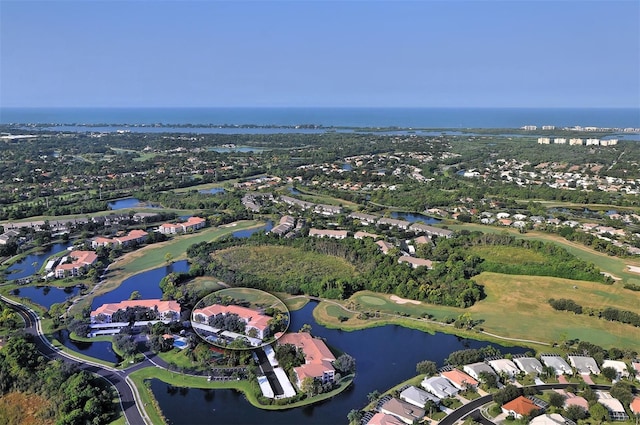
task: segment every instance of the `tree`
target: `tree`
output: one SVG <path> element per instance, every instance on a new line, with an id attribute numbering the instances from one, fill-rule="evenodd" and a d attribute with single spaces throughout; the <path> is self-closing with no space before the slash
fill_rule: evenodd
<path id="1" fill-rule="evenodd" d="M 575 422 L 582 419 L 586 418 L 587 414 L 586 410 L 582 407 L 577 405 L 569 405 L 564 411 L 564 416 L 569 419 Z"/>
<path id="2" fill-rule="evenodd" d="M 610 394 L 615 398 L 619 400 L 622 404 L 626 406 L 630 405 L 633 399 L 633 395 L 632 391 L 631 386 L 628 382 L 623 381 L 619 381 L 610 388 Z"/>
<path id="3" fill-rule="evenodd" d="M 566 397 L 562 394 L 561 394 L 554 391 L 550 393 L 549 398 L 549 404 L 554 407 L 558 408 L 562 408 L 564 404 Z"/>
<path id="4" fill-rule="evenodd" d="M 611 381 L 612 381 L 617 378 L 617 370 L 612 367 L 605 367 L 601 369 L 601 371 L 602 375 Z"/>
<path id="5" fill-rule="evenodd" d="M 491 388 L 497 388 L 498 384 L 498 379 L 496 375 L 489 372 L 484 371 L 479 373 L 479 379 L 486 387 Z"/>
<path id="6" fill-rule="evenodd" d="M 358 425 L 362 419 L 363 415 L 362 411 L 354 409 L 353 409 L 348 413 L 347 418 L 348 420 L 350 425 Z"/>
<path id="7" fill-rule="evenodd" d="M 437 366 L 435 362 L 428 360 L 423 360 L 425 361 L 421 361 L 416 364 L 416 372 L 419 374 L 425 374 L 429 376 L 431 376 L 436 375 L 437 371 Z"/>
<path id="8" fill-rule="evenodd" d="M 308 397 L 312 397 L 320 393 L 321 387 L 321 383 L 316 379 L 312 377 L 308 376 L 309 377 L 305 377 L 301 383 L 301 391 L 307 395 Z"/>
<path id="9" fill-rule="evenodd" d="M 599 403 L 595 403 L 589 407 L 589 414 L 591 418 L 595 421 L 599 422 L 608 421 L 610 420 L 609 413 L 605 406 Z"/>
<path id="10" fill-rule="evenodd" d="M 167 265 L 169 265 L 173 263 L 173 254 L 170 252 L 166 252 L 164 258 Z"/>
<path id="11" fill-rule="evenodd" d="M 381 395 L 379 391 L 377 390 L 373 390 L 375 391 L 370 392 L 367 396 L 368 401 L 371 403 L 377 400 L 380 396 Z"/>
<path id="12" fill-rule="evenodd" d="M 312 330 L 312 328 L 310 324 L 305 323 L 301 328 L 299 331 L 300 332 L 306 332 L 310 334 Z"/>
<path id="13" fill-rule="evenodd" d="M 341 373 L 344 375 L 354 373 L 356 367 L 356 363 L 355 359 L 351 356 L 345 353 L 341 355 L 333 362 L 333 366 Z"/>
<path id="14" fill-rule="evenodd" d="M 141 299 L 141 295 L 139 291 L 135 290 L 130 294 L 129 300 L 137 300 Z"/>

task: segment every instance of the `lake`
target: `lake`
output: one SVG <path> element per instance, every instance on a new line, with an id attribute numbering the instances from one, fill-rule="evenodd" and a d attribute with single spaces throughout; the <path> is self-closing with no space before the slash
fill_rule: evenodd
<path id="1" fill-rule="evenodd" d="M 527 349 L 520 347 L 506 347 L 486 342 L 466 339 L 443 333 L 430 334 L 393 325 L 350 332 L 325 328 L 314 320 L 312 312 L 317 304 L 313 301 L 300 310 L 291 312 L 291 331 L 297 331 L 306 323 L 311 324 L 313 334 L 327 339 L 328 343 L 356 358 L 357 375 L 353 384 L 349 389 L 330 400 L 310 406 L 283 411 L 267 411 L 256 408 L 247 402 L 243 395 L 231 390 L 176 389 L 158 380 L 151 380 L 151 388 L 169 424 L 266 424 L 282 425 L 289 424 L 330 424 L 347 423 L 346 416 L 351 409 L 360 409 L 368 403 L 366 395 L 375 390 L 382 392 L 395 385 L 414 376 L 416 363 L 423 360 L 434 360 L 440 367 L 450 352 L 467 348 L 478 348 L 490 345 L 497 347 L 503 352 L 524 353 Z"/>
<path id="2" fill-rule="evenodd" d="M 107 293 L 94 298 L 91 307 L 93 311 L 100 306 L 107 303 L 116 303 L 129 299 L 132 292 L 137 290 L 140 294 L 142 299 L 158 299 L 162 297 L 162 292 L 159 286 L 160 281 L 169 273 L 174 272 L 188 272 L 189 268 L 189 263 L 185 260 L 177 261 L 172 264 L 140 273 L 125 279 L 119 287 Z"/>
<path id="3" fill-rule="evenodd" d="M 129 209 L 138 208 L 161 208 L 161 206 L 148 203 L 140 201 L 136 198 L 125 198 L 114 201 L 108 203 L 108 208 L 111 210 Z"/>
<path id="4" fill-rule="evenodd" d="M 7 269 L 10 274 L 6 277 L 9 280 L 19 279 L 30 276 L 39 271 L 45 261 L 51 256 L 67 249 L 72 244 L 68 243 L 58 243 L 52 245 L 47 249 L 39 253 L 34 253 L 28 255 L 20 261 L 12 265 Z M 34 269 L 33 263 L 37 263 L 37 265 Z"/>
<path id="5" fill-rule="evenodd" d="M 29 299 L 35 303 L 44 307 L 48 310 L 54 303 L 64 303 L 68 298 L 75 297 L 80 291 L 80 289 L 76 287 L 61 288 L 48 286 L 26 286 L 17 288 L 19 291 L 19 296 Z"/>
<path id="6" fill-rule="evenodd" d="M 66 347 L 72 350 L 91 357 L 114 363 L 119 363 L 123 360 L 119 355 L 114 352 L 112 348 L 112 343 L 109 341 L 85 342 L 77 341 L 69 339 L 69 332 L 66 330 L 61 330 L 55 333 L 55 337 Z"/>
<path id="7" fill-rule="evenodd" d="M 425 224 L 436 224 L 441 222 L 441 220 L 431 217 L 419 213 L 397 212 L 391 212 L 391 217 L 395 219 L 399 219 L 408 221 L 412 223 L 417 222 L 422 222 Z"/>
<path id="8" fill-rule="evenodd" d="M 266 231 L 264 232 L 271 230 L 273 227 L 273 222 L 269 220 L 266 224 L 260 227 L 238 231 L 233 233 L 232 236 L 238 238 L 247 238 L 254 234 L 255 233 L 261 231 Z"/>

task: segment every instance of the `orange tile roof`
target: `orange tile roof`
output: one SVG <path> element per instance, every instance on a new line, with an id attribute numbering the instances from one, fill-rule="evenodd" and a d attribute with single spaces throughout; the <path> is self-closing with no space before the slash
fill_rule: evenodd
<path id="1" fill-rule="evenodd" d="M 456 368 L 453 369 L 453 370 L 442 372 L 441 375 L 450 381 L 457 384 L 461 386 L 469 385 L 472 386 L 477 386 L 479 382 L 469 375 L 463 372 Z"/>
<path id="2" fill-rule="evenodd" d="M 306 377 L 322 377 L 325 372 L 330 371 L 335 371 L 332 363 L 336 358 L 321 339 L 313 338 L 308 332 L 301 332 L 297 333 L 289 333 L 279 336 L 281 334 L 275 334 L 278 339 L 278 345 L 291 344 L 301 349 L 304 353 L 306 362 L 304 365 L 294 368 L 300 382 Z"/>
<path id="3" fill-rule="evenodd" d="M 630 406 L 631 409 L 634 414 L 640 414 L 640 397 L 635 397 L 631 403 Z"/>
<path id="4" fill-rule="evenodd" d="M 515 399 L 507 403 L 502 406 L 505 410 L 514 412 L 520 415 L 524 416 L 529 414 L 534 411 L 539 409 L 539 407 L 535 405 L 535 403 L 524 396 L 520 396 Z"/>
<path id="5" fill-rule="evenodd" d="M 157 306 L 159 314 L 170 311 L 180 312 L 180 306 L 178 302 L 172 300 L 166 301 L 155 299 L 149 299 L 147 300 L 126 300 L 119 303 L 110 303 L 104 304 L 91 312 L 91 316 L 95 316 L 99 314 L 104 314 L 111 315 L 119 310 L 125 309 L 128 307 L 144 307 L 152 309 Z"/>
<path id="6" fill-rule="evenodd" d="M 200 309 L 193 310 L 193 316 L 200 314 L 209 317 L 219 314 L 236 314 L 240 317 L 246 320 L 248 325 L 254 327 L 263 331 L 267 329 L 269 320 L 273 319 L 272 317 L 264 315 L 257 311 L 249 308 L 233 305 L 226 306 L 218 304 L 214 304 Z"/>

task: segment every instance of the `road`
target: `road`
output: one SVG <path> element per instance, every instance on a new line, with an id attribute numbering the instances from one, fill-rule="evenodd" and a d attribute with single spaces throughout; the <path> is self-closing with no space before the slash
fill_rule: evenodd
<path id="1" fill-rule="evenodd" d="M 34 336 L 34 342 L 42 354 L 49 359 L 60 359 L 77 364 L 80 369 L 100 376 L 112 385 L 118 393 L 121 407 L 128 425 L 148 425 L 152 424 L 140 402 L 140 398 L 135 385 L 127 376 L 132 372 L 141 368 L 154 365 L 147 359 L 124 371 L 75 357 L 58 349 L 51 344 L 43 334 L 39 317 L 34 311 L 12 300 L 0 295 L 1 299 L 17 311 L 25 322 L 25 331 Z"/>

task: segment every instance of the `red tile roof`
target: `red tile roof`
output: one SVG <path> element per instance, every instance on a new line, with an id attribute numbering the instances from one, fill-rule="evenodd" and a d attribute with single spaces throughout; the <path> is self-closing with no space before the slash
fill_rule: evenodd
<path id="1" fill-rule="evenodd" d="M 453 370 L 442 372 L 441 375 L 453 383 L 462 386 L 468 385 L 469 386 L 477 386 L 479 382 L 469 375 L 463 372 L 458 369 L 453 369 Z"/>
<path id="2" fill-rule="evenodd" d="M 528 415 L 532 412 L 539 409 L 537 405 L 527 398 L 523 396 L 520 396 L 515 399 L 503 405 L 502 407 L 504 410 L 516 412 L 514 413 L 524 416 Z"/>

